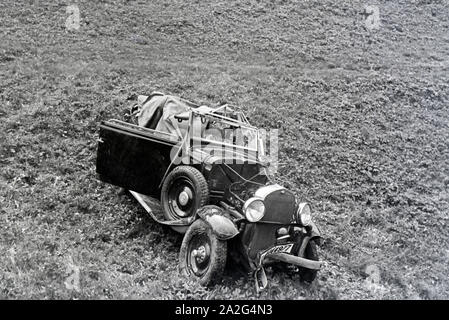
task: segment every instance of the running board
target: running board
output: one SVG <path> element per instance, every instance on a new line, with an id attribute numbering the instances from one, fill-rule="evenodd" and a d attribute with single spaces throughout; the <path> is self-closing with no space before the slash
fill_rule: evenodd
<path id="1" fill-rule="evenodd" d="M 195 216 L 188 218 L 176 220 L 167 220 L 169 221 L 162 220 L 157 218 L 153 211 L 145 200 L 146 196 L 136 192 L 130 190 L 131 195 L 133 196 L 150 215 L 155 221 L 161 224 L 169 226 L 188 226 L 194 222 L 195 218 Z"/>

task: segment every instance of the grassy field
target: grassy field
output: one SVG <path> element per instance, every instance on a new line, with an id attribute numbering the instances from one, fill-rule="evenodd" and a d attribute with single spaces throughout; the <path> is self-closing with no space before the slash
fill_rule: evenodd
<path id="1" fill-rule="evenodd" d="M 326 265 L 312 286 L 301 284 L 297 276 L 268 270 L 270 285 L 258 298 L 281 299 L 449 299 L 449 6 L 446 1 L 335 1 L 275 0 L 215 1 L 121 0 L 83 1 L 3 0 L 0 4 L 0 298 L 7 299 L 114 299 L 121 298 L 170 299 L 257 298 L 252 279 L 230 264 L 223 283 L 207 290 L 177 275 L 177 257 L 182 237 L 169 229 L 154 223 L 135 202 L 118 192 L 118 188 L 99 182 L 95 175 L 96 143 L 99 121 L 115 117 L 138 95 L 156 90 L 179 95 L 195 101 L 212 104 L 226 102 L 241 106 L 255 125 L 280 131 L 279 181 L 312 204 L 325 241 L 319 252 Z M 79 30 L 67 30 L 68 5 L 78 5 L 81 19 Z M 369 29 L 365 8 L 369 3 L 379 7 L 380 25 Z"/>

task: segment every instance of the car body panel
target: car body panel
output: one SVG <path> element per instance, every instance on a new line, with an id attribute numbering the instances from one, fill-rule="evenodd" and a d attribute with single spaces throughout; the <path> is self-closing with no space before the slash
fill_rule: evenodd
<path id="1" fill-rule="evenodd" d="M 101 180 L 118 186 L 144 194 L 149 195 L 157 196 L 159 191 L 158 187 L 163 176 L 170 162 L 170 153 L 176 142 L 166 135 L 161 134 L 148 129 L 142 130 L 136 129 L 137 126 L 127 126 L 120 123 L 103 122 L 100 126 L 96 164 L 96 170 L 99 175 Z"/>
<path id="2" fill-rule="evenodd" d="M 239 232 L 239 231 L 234 223 L 230 218 L 225 215 L 225 211 L 221 208 L 217 206 L 210 205 L 202 208 L 197 212 L 198 216 L 204 220 L 211 228 L 215 235 L 221 240 L 228 240 L 236 236 Z"/>

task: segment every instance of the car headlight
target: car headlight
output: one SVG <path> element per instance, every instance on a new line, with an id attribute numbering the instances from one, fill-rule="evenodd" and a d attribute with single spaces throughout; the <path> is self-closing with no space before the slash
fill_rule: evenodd
<path id="1" fill-rule="evenodd" d="M 297 222 L 303 225 L 304 226 L 308 226 L 311 224 L 312 220 L 311 214 L 311 210 L 310 206 L 306 203 L 300 203 L 298 207 L 296 218 Z"/>
<path id="2" fill-rule="evenodd" d="M 265 210 L 265 206 L 263 201 L 259 198 L 254 197 L 249 199 L 245 202 L 245 203 L 243 207 L 243 211 L 247 219 L 251 222 L 256 222 L 260 220 L 264 216 Z"/>

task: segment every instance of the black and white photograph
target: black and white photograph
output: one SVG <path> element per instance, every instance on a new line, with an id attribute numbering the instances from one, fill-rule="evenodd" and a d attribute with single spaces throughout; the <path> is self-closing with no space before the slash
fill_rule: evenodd
<path id="1" fill-rule="evenodd" d="M 152 300 L 176 302 L 159 311 L 175 318 L 248 315 L 265 317 L 280 312 L 275 301 L 334 300 L 449 300 L 449 0 L 228 0 L 0 0 L 0 300 Z"/>

